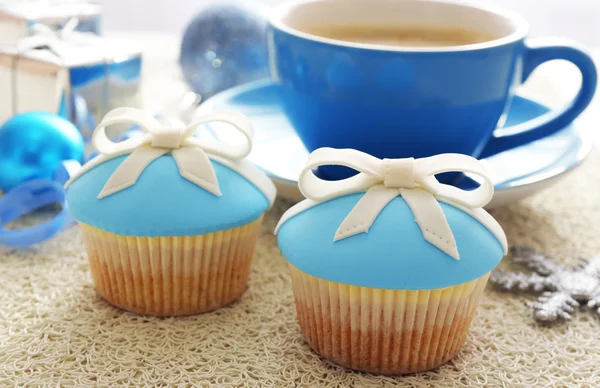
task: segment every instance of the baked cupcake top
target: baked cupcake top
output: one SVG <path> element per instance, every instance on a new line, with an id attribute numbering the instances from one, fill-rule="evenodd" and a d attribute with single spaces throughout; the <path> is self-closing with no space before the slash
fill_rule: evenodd
<path id="1" fill-rule="evenodd" d="M 258 219 L 273 203 L 276 193 L 274 186 L 266 175 L 244 159 L 251 152 L 253 131 L 250 121 L 243 116 L 232 112 L 212 113 L 187 126 L 175 119 L 159 121 L 146 111 L 129 108 L 118 108 L 108 113 L 93 133 L 92 142 L 99 155 L 90 161 L 66 183 L 68 207 L 78 221 L 116 234 L 142 236 L 176 236 L 204 234 L 240 226 Z M 223 122 L 236 129 L 243 136 L 243 143 L 229 144 L 211 139 L 200 139 L 194 135 L 198 126 L 208 122 Z M 118 143 L 111 141 L 106 134 L 106 128 L 115 124 L 137 124 L 144 133 Z"/>
<path id="2" fill-rule="evenodd" d="M 501 227 L 482 207 L 490 201 L 493 195 L 492 183 L 480 162 L 472 157 L 458 154 L 446 154 L 420 159 L 380 159 L 356 150 L 321 148 L 312 153 L 299 178 L 299 187 L 306 199 L 288 210 L 282 217 L 276 229 L 280 249 L 290 263 L 304 272 L 323 279 L 348 284 L 376 288 L 412 290 L 441 288 L 464 283 L 475 279 L 492 270 L 507 252 L 506 237 Z M 438 182 L 434 175 L 446 172 L 463 172 L 480 176 L 482 183 L 476 190 L 467 191 Z M 313 169 L 327 165 L 342 165 L 356 170 L 360 173 L 345 180 L 331 181 L 322 180 L 313 174 Z"/>

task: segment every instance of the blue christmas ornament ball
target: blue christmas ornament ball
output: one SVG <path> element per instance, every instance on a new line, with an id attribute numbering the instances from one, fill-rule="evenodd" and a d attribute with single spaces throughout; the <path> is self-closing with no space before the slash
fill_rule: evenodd
<path id="1" fill-rule="evenodd" d="M 51 179 L 55 170 L 63 160 L 76 160 L 82 164 L 84 156 L 84 142 L 80 133 L 71 122 L 55 114 L 43 112 L 26 112 L 13 117 L 0 126 L 0 190 L 7 192 L 21 183 L 33 179 Z"/>
<path id="2" fill-rule="evenodd" d="M 182 40 L 180 62 L 183 74 L 186 80 L 195 92 L 205 99 L 221 91 L 240 84 L 268 77 L 269 75 L 266 31 L 267 27 L 266 17 L 262 5 L 251 2 L 233 2 L 223 1 L 209 5 L 196 15 L 186 29 Z"/>

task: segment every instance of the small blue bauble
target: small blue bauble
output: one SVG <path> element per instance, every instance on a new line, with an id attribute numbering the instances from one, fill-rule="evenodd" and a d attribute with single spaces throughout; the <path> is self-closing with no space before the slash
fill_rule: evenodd
<path id="1" fill-rule="evenodd" d="M 204 100 L 214 94 L 237 85 L 269 76 L 266 31 L 266 18 L 259 4 L 250 4 L 238 2 L 216 2 L 204 9 L 193 19 L 186 29 L 182 41 L 180 61 L 184 77 L 197 94 Z"/>
<path id="2" fill-rule="evenodd" d="M 63 160 L 76 160 L 82 164 L 84 156 L 84 144 L 81 134 L 71 122 L 55 114 L 43 112 L 27 112 L 13 117 L 4 123 L 0 128 L 0 190 L 7 192 L 21 183 L 33 179 L 51 179 L 55 170 Z"/>

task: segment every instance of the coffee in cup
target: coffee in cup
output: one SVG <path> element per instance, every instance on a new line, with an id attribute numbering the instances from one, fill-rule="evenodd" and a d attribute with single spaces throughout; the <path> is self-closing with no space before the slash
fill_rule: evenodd
<path id="1" fill-rule="evenodd" d="M 335 40 L 365 44 L 407 47 L 436 47 L 459 46 L 481 43 L 493 40 L 497 38 L 491 34 L 465 28 L 453 27 L 455 28 L 418 25 L 391 25 L 387 26 L 375 25 L 333 25 L 307 28 L 305 32 L 314 35 Z"/>

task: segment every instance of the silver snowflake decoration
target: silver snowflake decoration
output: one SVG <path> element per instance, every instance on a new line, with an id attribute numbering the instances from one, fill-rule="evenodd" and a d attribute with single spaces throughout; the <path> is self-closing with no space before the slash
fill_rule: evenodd
<path id="1" fill-rule="evenodd" d="M 600 255 L 588 260 L 583 258 L 576 267 L 567 267 L 550 259 L 531 248 L 523 247 L 513 247 L 511 251 L 515 262 L 525 266 L 534 271 L 530 274 L 522 273 L 510 273 L 500 270 L 493 272 L 490 278 L 491 282 L 497 284 L 503 291 L 526 291 L 543 292 L 536 302 L 528 302 L 527 306 L 533 310 L 535 320 L 542 322 L 555 322 L 558 318 L 569 320 L 577 307 L 584 306 L 594 309 L 596 313 L 600 315 Z"/>

